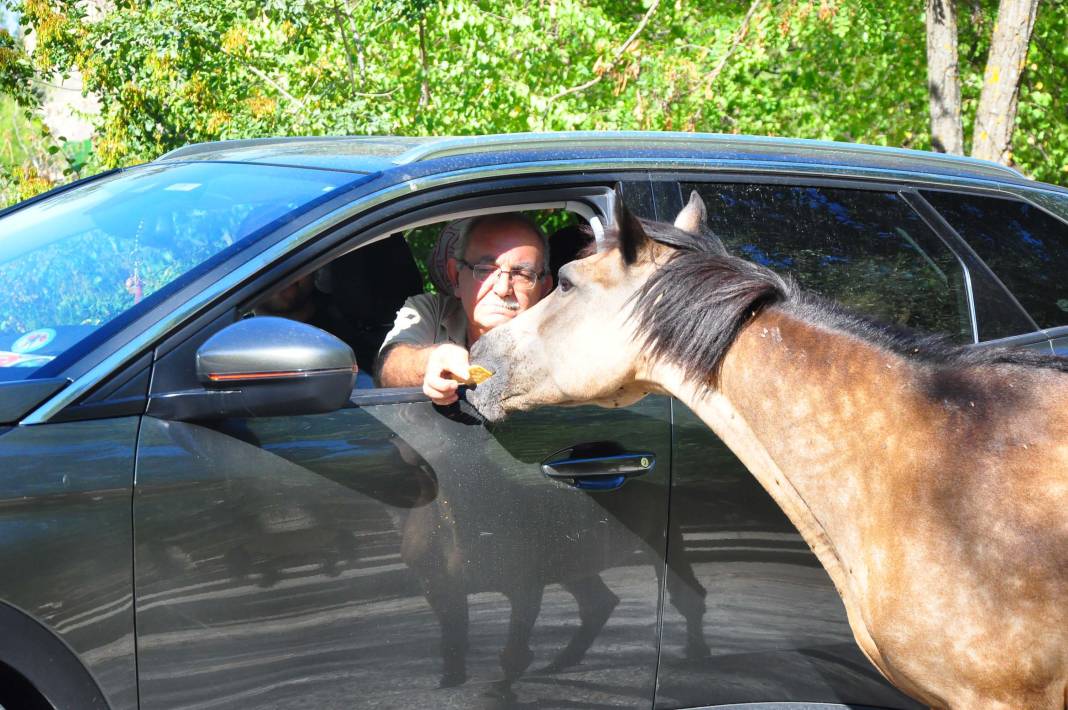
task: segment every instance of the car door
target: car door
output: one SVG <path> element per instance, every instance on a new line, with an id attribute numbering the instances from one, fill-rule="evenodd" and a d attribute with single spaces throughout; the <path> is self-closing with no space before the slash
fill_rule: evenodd
<path id="1" fill-rule="evenodd" d="M 670 519 L 680 528 L 679 545 L 668 545 L 668 568 L 681 580 L 677 593 L 700 598 L 709 609 L 698 626 L 665 606 L 656 707 L 718 706 L 739 703 L 832 704 L 912 709 L 918 705 L 888 685 L 857 647 L 834 585 L 794 526 L 745 468 L 690 410 L 676 403 Z M 964 264 L 894 185 L 807 184 L 802 180 L 702 182 L 691 178 L 680 183 L 666 182 L 659 187 L 679 203 L 695 189 L 707 204 L 710 228 L 723 240 L 729 251 L 796 277 L 801 285 L 877 318 L 947 335 L 961 344 L 974 341 L 973 308 Z"/>
<path id="2" fill-rule="evenodd" d="M 341 201 L 365 178 L 356 174 L 265 166 L 186 163 L 130 167 L 79 180 L 3 210 L 0 233 L 0 570 L 0 704 L 6 708 L 59 707 L 131 709 L 138 706 L 131 505 L 138 434 L 149 383 L 150 355 L 127 345 L 157 323 L 172 303 L 222 265 L 280 228 L 295 227 Z"/>
<path id="3" fill-rule="evenodd" d="M 518 707 L 563 706 L 649 707 L 654 690 L 660 586 L 668 531 L 666 513 L 671 453 L 670 402 L 653 397 L 626 411 L 551 408 L 516 417 L 500 427 L 487 427 L 466 403 L 439 409 L 413 390 L 354 390 L 348 406 L 330 414 L 179 422 L 146 415 L 139 433 L 135 495 L 135 586 L 140 696 L 142 707 Z M 153 388 L 191 367 L 196 348 L 219 324 L 207 325 L 157 361 Z M 639 475 L 622 483 L 598 477 L 600 461 L 623 460 Z M 650 204 L 647 184 L 631 189 L 636 210 Z"/>

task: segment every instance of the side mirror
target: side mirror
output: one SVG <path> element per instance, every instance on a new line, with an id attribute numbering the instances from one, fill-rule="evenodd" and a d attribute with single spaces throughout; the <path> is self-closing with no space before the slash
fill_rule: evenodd
<path id="1" fill-rule="evenodd" d="M 348 403 L 356 373 L 355 357 L 351 348 L 333 335 L 307 324 L 279 317 L 259 316 L 236 322 L 224 328 L 205 341 L 196 352 L 195 372 L 203 388 L 153 396 L 148 412 L 161 418 L 181 420 L 314 414 L 335 411 Z"/>

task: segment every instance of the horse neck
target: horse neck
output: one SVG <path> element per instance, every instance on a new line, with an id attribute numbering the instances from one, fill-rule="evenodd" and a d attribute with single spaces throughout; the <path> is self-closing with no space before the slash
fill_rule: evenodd
<path id="1" fill-rule="evenodd" d="M 861 525 L 869 506 L 878 501 L 882 490 L 910 471 L 897 452 L 911 450 L 922 437 L 921 432 L 903 433 L 910 423 L 901 421 L 901 412 L 915 412 L 921 405 L 910 386 L 916 365 L 849 334 L 828 330 L 777 309 L 765 309 L 742 329 L 724 358 L 713 387 L 685 382 L 679 370 L 669 367 L 658 373 L 662 386 L 689 406 L 733 451 L 782 508 L 816 552 L 841 589 L 839 567 L 849 565 L 854 552 L 861 550 Z M 925 426 L 921 416 L 915 426 Z"/>

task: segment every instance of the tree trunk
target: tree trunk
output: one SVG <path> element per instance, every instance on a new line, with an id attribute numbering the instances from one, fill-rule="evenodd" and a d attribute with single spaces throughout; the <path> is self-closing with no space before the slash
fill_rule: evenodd
<path id="1" fill-rule="evenodd" d="M 430 103 L 431 99 L 429 84 L 429 70 L 425 36 L 425 16 L 420 18 L 418 23 L 421 72 L 421 85 L 420 98 L 418 106 L 421 109 L 428 107 Z"/>
<path id="2" fill-rule="evenodd" d="M 1039 0 L 1001 0 L 994 30 L 974 127 L 972 151 L 973 157 L 996 161 L 1008 165 L 1011 161 L 1011 141 L 1016 117 L 1020 76 L 1025 64 Z"/>
<path id="3" fill-rule="evenodd" d="M 958 65 L 957 28 L 955 0 L 926 0 L 928 83 L 932 146 L 937 151 L 959 155 L 963 155 L 963 132 L 961 114 L 961 91 Z"/>

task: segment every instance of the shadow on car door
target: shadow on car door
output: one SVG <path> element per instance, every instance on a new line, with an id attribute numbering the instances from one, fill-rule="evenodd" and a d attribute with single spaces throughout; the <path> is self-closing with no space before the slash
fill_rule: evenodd
<path id="1" fill-rule="evenodd" d="M 141 702 L 147 707 L 376 707 L 651 707 L 656 673 L 658 606 L 667 535 L 667 488 L 671 454 L 669 401 L 652 397 L 630 410 L 552 409 L 526 414 L 490 431 L 466 404 L 443 410 L 414 395 L 392 403 L 368 404 L 392 391 L 355 392 L 358 405 L 325 415 L 230 420 L 211 426 L 146 418 L 140 432 L 135 502 L 136 609 Z M 565 452 L 560 468 L 589 466 L 603 448 L 613 452 L 641 451 L 647 470 L 620 486 L 602 476 L 585 489 L 587 476 L 550 480 L 539 465 L 554 452 Z"/>

